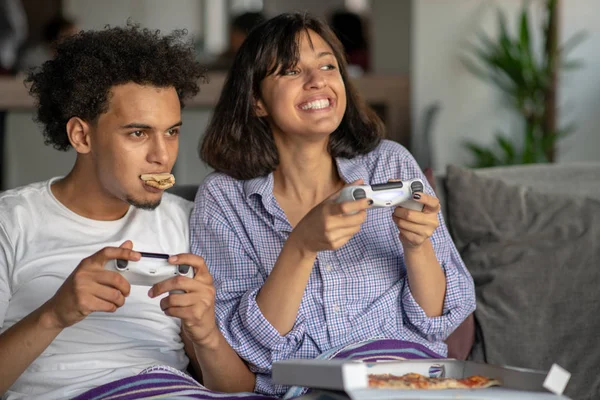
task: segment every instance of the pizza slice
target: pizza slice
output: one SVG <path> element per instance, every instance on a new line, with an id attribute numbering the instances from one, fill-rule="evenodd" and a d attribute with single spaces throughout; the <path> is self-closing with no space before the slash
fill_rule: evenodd
<path id="1" fill-rule="evenodd" d="M 480 389 L 502 384 L 498 380 L 480 376 L 471 376 L 463 379 L 447 378 L 431 378 L 415 373 L 410 373 L 400 376 L 389 374 L 370 374 L 368 377 L 369 388 L 376 388 L 399 389 L 420 389 L 431 390 L 454 389 Z"/>

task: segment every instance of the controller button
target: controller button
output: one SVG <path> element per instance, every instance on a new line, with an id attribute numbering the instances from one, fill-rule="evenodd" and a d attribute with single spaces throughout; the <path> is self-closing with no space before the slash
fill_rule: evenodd
<path id="1" fill-rule="evenodd" d="M 413 193 L 416 192 L 423 192 L 424 190 L 423 184 L 420 182 L 416 181 L 411 184 L 411 189 Z"/>
<path id="2" fill-rule="evenodd" d="M 119 270 L 124 270 L 127 268 L 128 262 L 127 260 L 117 259 L 116 262 L 116 268 Z"/>
<path id="3" fill-rule="evenodd" d="M 187 275 L 188 271 L 189 273 L 190 266 L 188 265 L 178 265 L 178 273 L 181 275 Z"/>
<path id="4" fill-rule="evenodd" d="M 355 200 L 363 199 L 366 198 L 366 192 L 362 189 L 357 189 L 353 191 L 353 196 Z"/>

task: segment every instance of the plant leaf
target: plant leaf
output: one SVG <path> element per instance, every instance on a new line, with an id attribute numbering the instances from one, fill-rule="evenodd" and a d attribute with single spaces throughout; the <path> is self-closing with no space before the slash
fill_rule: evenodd
<path id="1" fill-rule="evenodd" d="M 496 141 L 500 148 L 503 152 L 505 157 L 504 158 L 504 164 L 508 165 L 515 164 L 516 160 L 516 150 L 514 144 L 507 139 L 502 133 L 496 133 Z"/>
<path id="2" fill-rule="evenodd" d="M 585 31 L 579 31 L 572 36 L 568 39 L 560 46 L 558 50 L 560 55 L 563 57 L 569 53 L 576 47 L 587 39 L 589 35 L 589 33 Z"/>
<path id="3" fill-rule="evenodd" d="M 494 166 L 501 165 L 501 162 L 491 150 L 482 147 L 471 141 L 466 141 L 464 144 L 471 152 L 475 159 L 475 161 L 472 165 L 473 168 L 484 168 Z"/>
<path id="4" fill-rule="evenodd" d="M 561 65 L 562 69 L 566 71 L 569 71 L 582 68 L 585 64 L 583 60 L 579 59 L 575 60 L 563 61 Z"/>
<path id="5" fill-rule="evenodd" d="M 487 81 L 489 80 L 489 73 L 484 69 L 475 64 L 473 61 L 466 56 L 459 56 L 459 58 L 464 67 L 470 72 L 477 77 L 482 80 Z"/>
<path id="6" fill-rule="evenodd" d="M 520 40 L 520 45 L 522 53 L 527 55 L 531 55 L 530 43 L 529 22 L 528 14 L 527 9 L 527 5 L 524 5 L 521 12 L 520 23 L 520 34 L 519 32 Z"/>

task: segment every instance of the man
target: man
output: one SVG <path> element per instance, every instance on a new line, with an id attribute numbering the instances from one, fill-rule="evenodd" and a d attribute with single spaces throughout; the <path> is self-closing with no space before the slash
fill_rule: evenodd
<path id="1" fill-rule="evenodd" d="M 214 287 L 202 258 L 188 253 L 188 221 L 191 203 L 152 186 L 140 178 L 147 174 L 170 173 L 176 158 L 183 100 L 196 94 L 204 71 L 195 61 L 191 44 L 182 42 L 182 31 L 168 36 L 131 26 L 83 32 L 64 40 L 58 47 L 56 57 L 27 77 L 31 93 L 37 100 L 37 120 L 43 124 L 46 142 L 63 151 L 72 147 L 77 153 L 76 163 L 67 175 L 5 192 L 0 196 L 0 394 L 7 398 L 69 398 L 106 383 L 132 376 L 156 364 L 182 371 L 188 367 L 188 355 L 208 388 L 221 391 L 252 391 L 255 378 L 217 330 L 214 314 Z M 140 252 L 170 253 L 169 263 L 192 265 L 196 277 L 176 277 L 150 287 L 132 286 L 119 273 L 106 270 L 104 265 L 117 259 L 140 261 Z M 185 293 L 167 294 L 174 289 Z"/>

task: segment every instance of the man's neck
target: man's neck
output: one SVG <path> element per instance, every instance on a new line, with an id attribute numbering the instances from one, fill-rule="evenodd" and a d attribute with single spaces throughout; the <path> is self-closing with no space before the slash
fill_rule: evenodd
<path id="1" fill-rule="evenodd" d="M 327 143 L 293 148 L 282 146 L 278 146 L 280 162 L 274 173 L 274 193 L 278 196 L 282 196 L 304 206 L 315 206 L 343 186 L 344 182 L 340 177 L 334 160 L 327 150 Z"/>
<path id="2" fill-rule="evenodd" d="M 82 167 L 81 160 L 78 159 L 70 173 L 64 178 L 53 183 L 51 187 L 51 191 L 58 201 L 75 213 L 86 218 L 103 221 L 108 221 L 117 220 L 123 217 L 127 212 L 130 206 L 128 203 L 109 195 L 102 188 L 98 181 L 97 176 L 88 172 L 87 169 Z"/>

